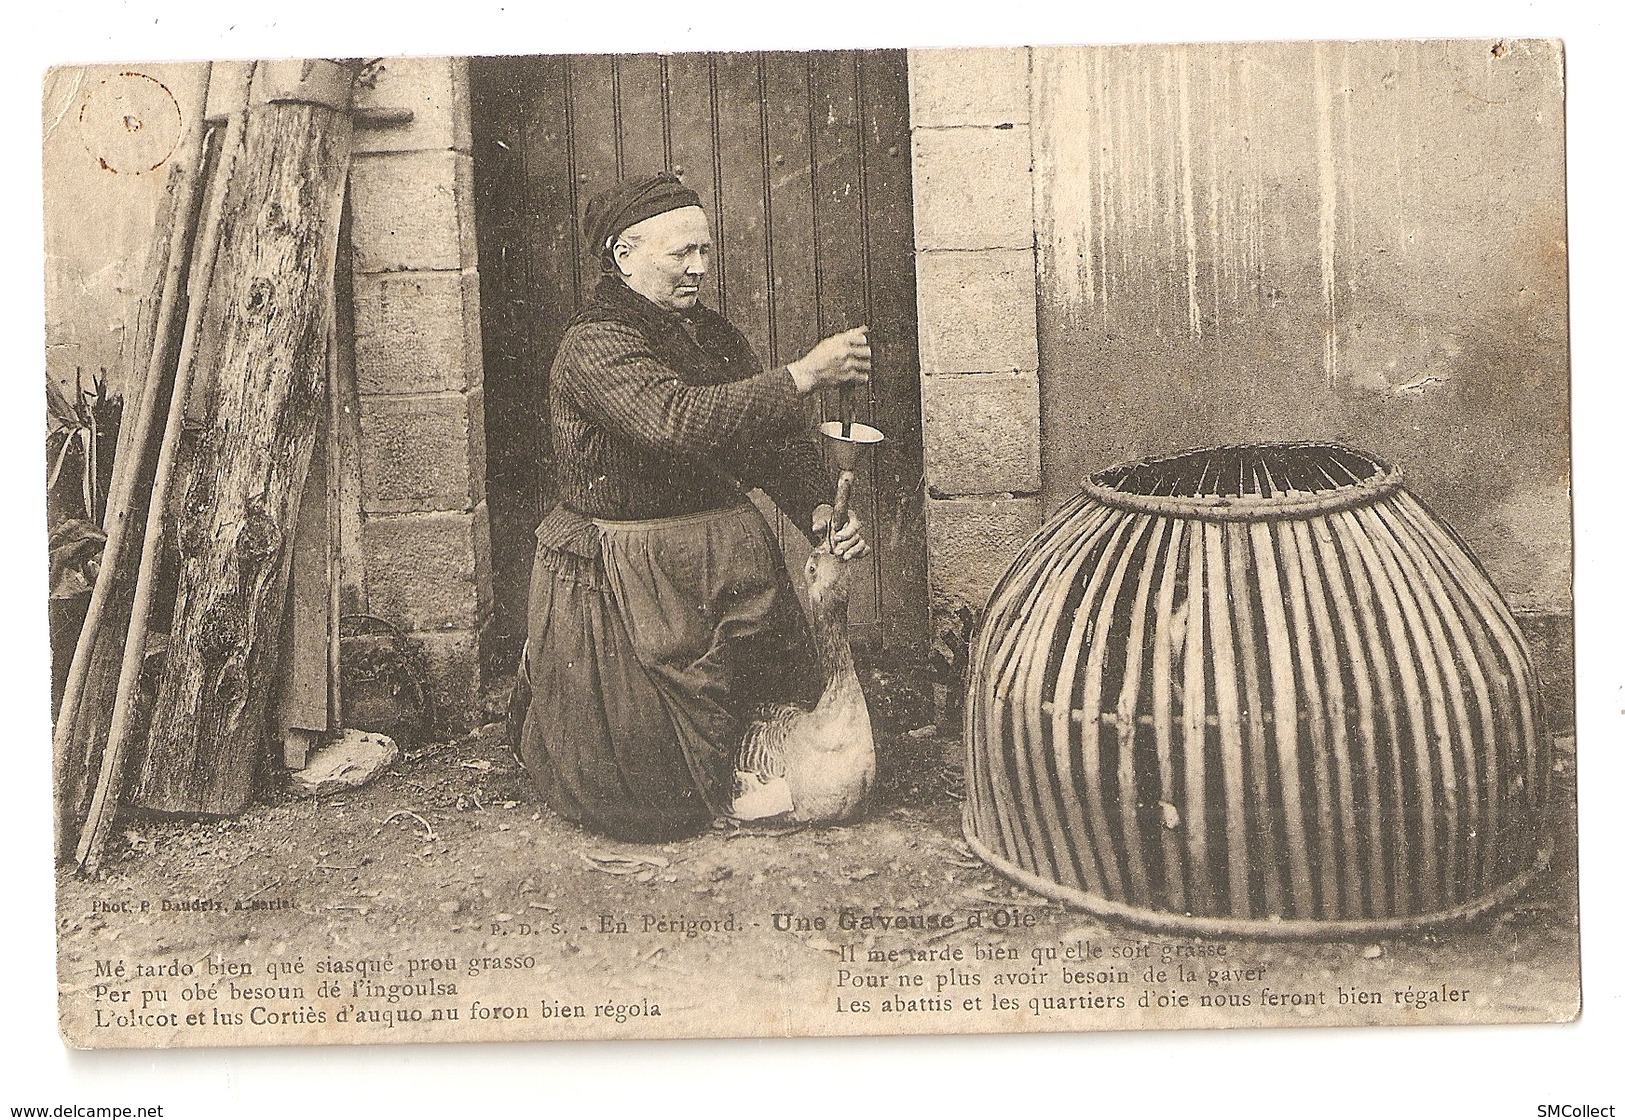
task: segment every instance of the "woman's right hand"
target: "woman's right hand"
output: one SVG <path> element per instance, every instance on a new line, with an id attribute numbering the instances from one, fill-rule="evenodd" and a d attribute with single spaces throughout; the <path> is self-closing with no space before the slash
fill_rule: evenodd
<path id="1" fill-rule="evenodd" d="M 824 338 L 801 358 L 788 364 L 788 368 L 799 392 L 803 394 L 847 385 L 867 383 L 871 366 L 871 351 L 867 337 L 867 326 L 862 326 Z"/>

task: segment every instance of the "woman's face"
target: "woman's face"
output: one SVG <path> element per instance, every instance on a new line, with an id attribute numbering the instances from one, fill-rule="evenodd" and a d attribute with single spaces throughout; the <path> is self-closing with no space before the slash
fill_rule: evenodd
<path id="1" fill-rule="evenodd" d="M 697 304 L 701 284 L 708 270 L 712 244 L 708 219 L 702 208 L 690 206 L 664 212 L 628 228 L 616 241 L 613 252 L 617 268 L 628 286 L 658 306 L 671 311 L 688 310 Z"/>

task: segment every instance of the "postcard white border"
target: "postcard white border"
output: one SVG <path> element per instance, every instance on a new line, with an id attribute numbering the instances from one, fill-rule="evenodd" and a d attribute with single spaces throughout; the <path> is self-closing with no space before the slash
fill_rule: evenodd
<path id="1" fill-rule="evenodd" d="M 24 5 L 7 20 L 4 106 L 15 159 L 6 189 L 5 370 L 0 449 L 12 487 L 4 573 L 6 638 L 0 646 L 4 823 L 0 1028 L 5 1036 L 0 1116 L 16 1105 L 164 1103 L 166 1116 L 415 1115 L 474 1115 L 509 1103 L 517 1111 L 689 1114 L 691 1110 L 796 1115 L 907 1107 L 911 1115 L 1000 1116 L 1024 1114 L 1039 1092 L 1063 1115 L 1536 1116 L 1539 1103 L 1625 1104 L 1617 1052 L 1625 1037 L 1625 949 L 1621 944 L 1625 697 L 1625 585 L 1619 497 L 1625 409 L 1619 327 L 1625 292 L 1620 282 L 1620 46 L 1625 20 L 1600 3 L 1360 2 L 1335 11 L 1300 3 L 1113 5 L 897 5 L 844 0 L 768 19 L 761 4 L 596 3 L 543 22 L 522 4 L 458 0 L 445 27 L 426 6 L 280 0 L 265 3 Z M 49 869 L 49 743 L 39 442 L 38 374 L 42 332 L 38 88 L 46 64 L 97 59 L 604 50 L 1464 36 L 1558 36 L 1567 42 L 1581 873 L 1584 1014 L 1576 1026 L 1300 1030 L 726 1043 L 510 1044 L 156 1053 L 69 1053 L 56 1037 L 54 906 Z"/>

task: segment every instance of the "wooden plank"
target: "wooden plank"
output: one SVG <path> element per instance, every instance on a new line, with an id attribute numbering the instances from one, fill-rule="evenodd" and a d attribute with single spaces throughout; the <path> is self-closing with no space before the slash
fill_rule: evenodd
<path id="1" fill-rule="evenodd" d="M 494 663 L 512 658 L 524 633 L 529 564 L 535 547 L 531 533 L 546 497 L 547 458 L 545 370 L 576 297 L 577 271 L 573 189 L 570 181 L 563 57 L 542 57 L 471 61 L 475 151 L 475 200 L 481 292 L 480 306 L 487 439 L 486 470 L 495 626 L 489 649 L 481 652 Z"/>
<path id="2" fill-rule="evenodd" d="M 195 203 L 196 188 L 186 182 L 187 176 L 200 174 L 183 159 L 175 159 L 170 164 L 163 197 L 148 244 L 148 253 L 143 274 L 150 280 L 148 290 L 136 307 L 136 329 L 134 343 L 123 354 L 122 382 L 124 400 L 138 402 L 144 393 L 149 363 L 160 331 L 174 332 L 173 319 L 165 321 L 164 293 L 170 271 L 171 253 L 176 247 L 184 251 L 188 246 L 173 246 L 177 224 L 195 222 L 195 214 L 181 214 L 181 208 L 187 202 Z M 109 494 L 120 489 L 119 472 L 133 458 L 126 453 L 136 433 L 136 423 L 120 425 L 111 478 L 107 487 Z M 210 149 L 218 146 L 217 139 L 206 132 L 202 138 L 204 167 L 210 162 Z"/>
<path id="3" fill-rule="evenodd" d="M 765 358 L 772 364 L 782 364 L 802 356 L 819 340 L 816 265 L 813 237 L 812 161 L 806 56 L 799 52 L 775 52 L 763 55 L 761 67 L 766 127 L 766 168 L 769 191 L 769 254 L 772 265 L 773 313 L 777 348 Z"/>
<path id="4" fill-rule="evenodd" d="M 338 623 L 339 593 L 336 555 L 339 520 L 338 508 L 336 383 L 338 371 L 336 297 L 327 347 L 327 395 L 322 414 L 318 418 L 315 445 L 297 513 L 290 570 L 287 626 L 283 640 L 277 702 L 283 767 L 290 770 L 304 770 L 310 755 L 338 722 Z"/>
<path id="5" fill-rule="evenodd" d="M 700 297 L 709 305 L 727 315 L 726 293 L 721 283 L 726 256 L 722 230 L 718 228 L 716 146 L 710 57 L 703 54 L 677 54 L 667 57 L 667 106 L 671 147 L 672 169 L 685 184 L 697 192 L 705 209 L 712 217 L 714 244 L 711 266 L 713 276 Z"/>
<path id="6" fill-rule="evenodd" d="M 329 416 L 332 458 L 329 486 L 334 490 L 334 566 L 338 603 L 334 611 L 334 623 L 345 614 L 366 613 L 365 552 L 362 541 L 363 528 L 359 396 L 355 366 L 354 277 L 349 267 L 335 269 L 335 344 L 333 348 Z M 351 208 L 347 203 L 341 216 L 340 242 L 341 254 L 350 243 Z M 333 725 L 342 726 L 343 705 L 336 700 L 333 706 Z M 332 685 L 337 690 L 339 673 L 334 669 Z"/>
<path id="7" fill-rule="evenodd" d="M 508 379 L 519 400 L 499 402 L 498 408 L 516 404 L 526 433 L 514 453 L 534 462 L 534 510 L 537 516 L 552 504 L 555 494 L 548 426 L 548 371 L 570 317 L 589 292 L 599 273 L 596 259 L 590 260 L 579 231 L 579 216 L 586 197 L 578 188 L 572 147 L 567 60 L 543 57 L 530 60 L 526 83 L 530 94 L 520 137 L 522 180 L 515 207 L 521 255 L 513 281 L 518 286 L 507 302 L 511 321 L 522 330 L 517 372 Z M 531 534 L 534 520 L 523 523 L 516 562 L 527 569 L 534 544 Z M 486 408 L 489 416 L 494 401 L 487 387 Z M 526 605 L 521 598 L 516 607 L 522 613 Z"/>
<path id="8" fill-rule="evenodd" d="M 155 426 L 167 401 L 188 308 L 184 290 L 195 253 L 195 240 L 221 140 L 217 130 L 204 128 L 202 101 L 186 113 L 187 146 L 168 183 L 171 192 L 156 235 L 168 242 L 149 256 L 149 268 L 163 270 L 152 286 L 156 296 L 150 332 L 141 327 L 131 363 L 145 368 L 140 375 L 132 368 L 124 394 L 131 407 L 124 415 L 101 523 L 107 532 L 99 567 L 108 578 L 96 580 L 64 684 L 54 735 L 56 759 L 93 758 L 100 753 L 106 713 L 112 702 L 135 569 L 129 558 L 141 552 L 151 471 L 159 453 Z M 60 774 L 59 791 L 88 777 L 88 772 L 78 776 Z M 80 710 L 87 705 L 91 708 L 84 728 L 78 727 Z M 117 635 L 101 638 L 103 626 L 112 626 Z"/>
<path id="9" fill-rule="evenodd" d="M 571 55 L 567 63 L 569 140 L 572 157 L 578 219 L 590 198 L 616 184 L 620 176 L 617 157 L 618 139 L 612 59 L 607 55 Z M 583 295 L 589 291 L 597 273 L 598 247 L 584 245 L 578 263 L 578 289 Z"/>
<path id="10" fill-rule="evenodd" d="M 622 178 L 642 176 L 667 168 L 667 141 L 661 56 L 653 54 L 615 55 L 614 64 Z"/>
<path id="11" fill-rule="evenodd" d="M 242 145 L 244 114 L 235 114 L 229 122 L 219 149 L 223 157 L 203 195 L 203 209 L 183 289 L 166 282 L 166 292 L 176 296 L 176 309 L 184 292 L 184 324 L 181 328 L 162 435 L 151 441 L 147 432 L 138 433 L 132 447 L 153 446 L 157 456 L 131 592 L 128 626 L 117 649 L 119 665 L 95 787 L 74 855 L 82 871 L 92 875 L 99 870 L 105 844 L 122 803 L 131 753 L 135 746 L 135 696 L 145 664 L 146 646 L 158 567 L 163 549 L 166 505 L 171 484 L 204 302 L 221 238 L 221 219 Z M 168 369 L 169 357 L 155 350 L 146 389 L 157 387 L 157 371 Z M 112 534 L 103 555 L 104 571 L 129 566 L 129 558 L 115 567 Z M 183 257 L 178 242 L 171 247 L 170 268 L 179 270 Z M 88 618 L 80 642 L 93 632 Z M 155 418 L 143 410 L 143 425 Z M 58 725 L 71 725 L 64 712 Z M 126 484 L 134 482 L 134 463 Z M 173 337 L 172 331 L 158 337 Z"/>
<path id="12" fill-rule="evenodd" d="M 281 656 L 276 714 L 283 744 L 284 764 L 290 769 L 303 769 L 309 736 L 289 736 L 292 731 L 328 731 L 330 695 L 328 677 L 330 507 L 329 502 L 329 426 L 325 409 L 317 421 L 316 438 L 294 527 L 288 601 L 288 621 Z"/>
<path id="13" fill-rule="evenodd" d="M 199 334 L 195 343 L 196 369 L 186 402 L 182 444 L 177 462 L 180 475 L 184 478 L 192 469 L 192 457 L 196 451 L 199 430 L 204 428 L 217 386 L 218 353 L 220 328 L 215 322 L 205 321 L 199 324 Z M 205 174 L 211 179 L 217 173 L 225 130 L 216 130 L 209 139 L 205 159 Z M 170 512 L 177 516 L 180 511 L 176 508 Z"/>
<path id="14" fill-rule="evenodd" d="M 820 337 L 863 324 L 867 310 L 862 240 L 862 207 L 858 136 L 856 72 L 852 52 L 816 52 L 810 55 L 810 107 L 814 165 L 812 170 L 815 212 L 814 217 L 820 284 L 818 296 L 819 330 Z"/>
<path id="15" fill-rule="evenodd" d="M 764 359 L 770 365 L 782 365 L 805 354 L 818 340 L 817 278 L 813 234 L 812 162 L 806 54 L 800 52 L 763 53 L 759 61 L 761 112 L 764 124 L 763 165 L 766 179 L 767 249 L 770 279 L 770 344 Z M 792 568 L 804 561 L 809 546 L 801 533 L 781 517 L 778 524 L 780 544 Z M 811 394 L 806 400 L 809 425 L 823 421 L 823 394 Z"/>
<path id="16" fill-rule="evenodd" d="M 158 449 L 153 427 L 170 379 L 184 305 L 181 296 L 185 259 L 196 226 L 204 172 L 198 165 L 206 158 L 207 135 L 194 125 L 187 156 L 172 163 L 165 196 L 149 246 L 147 274 L 152 280 L 124 381 L 126 403 L 102 521 L 109 534 L 103 548 L 100 572 L 86 607 L 56 712 L 53 740 L 53 784 L 56 796 L 56 851 L 60 859 L 72 852 L 75 830 L 88 811 L 93 792 L 91 775 L 99 771 L 134 593 L 135 565 L 127 560 L 139 553 Z"/>
<path id="17" fill-rule="evenodd" d="M 342 539 L 345 516 L 340 434 L 342 423 L 342 406 L 338 385 L 344 375 L 346 349 L 353 355 L 353 302 L 346 297 L 348 285 L 340 285 L 338 274 L 349 270 L 336 267 L 333 316 L 328 348 L 327 437 L 323 449 L 326 453 L 326 476 L 327 552 L 324 558 L 327 596 L 327 628 L 325 637 L 327 729 L 343 731 L 341 621 L 342 611 Z M 341 216 L 340 246 L 347 243 L 348 207 Z"/>
<path id="18" fill-rule="evenodd" d="M 489 413 L 500 415 L 521 367 L 529 332 L 529 317 L 518 312 L 525 299 L 525 263 L 529 223 L 523 222 L 524 186 L 524 129 L 529 117 L 528 67 L 525 59 L 471 59 L 471 94 L 474 128 L 475 202 L 478 264 L 480 270 L 483 377 Z M 500 438 L 488 441 L 488 476 L 502 492 L 509 488 L 501 484 L 508 441 Z"/>
<path id="19" fill-rule="evenodd" d="M 517 312 L 524 302 L 525 266 L 529 230 L 549 217 L 537 212 L 526 222 L 527 184 L 525 180 L 525 158 L 530 139 L 526 134 L 534 115 L 530 59 L 471 60 L 471 89 L 476 179 L 475 201 L 478 261 L 481 277 L 481 304 L 484 379 L 488 392 L 501 389 L 512 377 L 523 356 L 530 318 Z"/>
<path id="20" fill-rule="evenodd" d="M 887 436 L 876 455 L 874 486 L 876 502 L 873 540 L 877 543 L 878 607 L 886 647 L 921 650 L 927 641 L 924 496 L 909 123 L 906 51 L 874 51 L 859 55 L 859 76 L 862 95 L 863 193 L 866 208 L 871 342 L 874 353 L 873 422 Z"/>
<path id="21" fill-rule="evenodd" d="M 772 351 L 768 251 L 767 198 L 764 165 L 758 61 L 754 54 L 732 53 L 714 55 L 719 211 L 713 215 L 713 224 L 726 244 L 726 255 L 720 263 L 719 281 L 728 295 L 728 316 L 759 356 L 767 357 Z"/>
<path id="22" fill-rule="evenodd" d="M 865 206 L 871 313 L 876 333 L 873 342 L 877 369 L 902 375 L 919 370 L 913 261 L 914 252 L 908 97 L 905 51 L 864 52 L 858 57 L 863 109 L 860 137 L 863 149 L 863 195 Z M 915 401 L 916 438 L 918 421 L 917 394 L 899 393 L 897 403 L 911 396 Z"/>
<path id="23" fill-rule="evenodd" d="M 855 52 L 815 52 L 809 55 L 810 116 L 812 137 L 815 249 L 818 279 L 819 337 L 868 324 L 869 307 L 864 228 L 863 170 L 858 118 L 859 98 Z M 868 630 L 871 638 L 878 634 L 879 600 L 874 553 L 853 576 L 850 611 L 855 627 Z M 874 533 L 879 518 L 875 495 L 875 456 L 871 455 L 853 490 L 852 507 Z M 871 423 L 873 418 L 866 393 L 854 390 L 848 399 L 855 419 Z M 839 403 L 832 393 L 824 408 L 833 416 Z"/>
<path id="24" fill-rule="evenodd" d="M 764 129 L 765 85 L 761 57 L 749 54 L 717 54 L 714 59 L 719 212 L 713 217 L 713 227 L 726 242 L 726 252 L 716 263 L 718 287 L 728 293 L 728 315 L 766 365 L 776 363 L 775 322 L 779 302 L 774 298 L 769 141 Z M 812 546 L 776 507 L 768 515 L 791 573 L 799 572 Z M 804 120 L 806 103 L 804 89 L 798 106 Z M 808 252 L 805 264 L 810 269 L 813 257 Z M 811 197 L 806 200 L 809 220 Z"/>

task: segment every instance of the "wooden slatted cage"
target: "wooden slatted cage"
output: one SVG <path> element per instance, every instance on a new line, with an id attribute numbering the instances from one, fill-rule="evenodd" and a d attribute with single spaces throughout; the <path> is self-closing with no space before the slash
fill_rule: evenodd
<path id="1" fill-rule="evenodd" d="M 1141 461 L 1100 472 L 1027 544 L 995 588 L 975 647 L 966 712 L 966 839 L 982 859 L 1032 889 L 1099 914 L 1175 931 L 1214 936 L 1345 936 L 1407 929 L 1469 917 L 1506 901 L 1549 859 L 1545 814 L 1551 753 L 1528 649 L 1511 613 L 1463 542 L 1402 486 L 1399 470 L 1342 445 L 1306 443 L 1219 447 Z"/>

